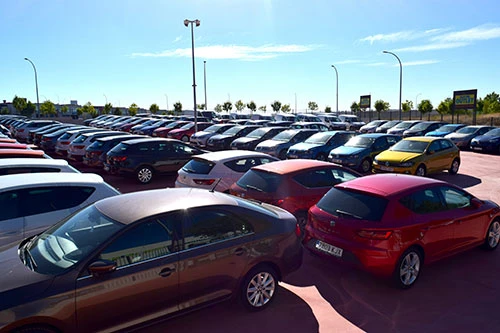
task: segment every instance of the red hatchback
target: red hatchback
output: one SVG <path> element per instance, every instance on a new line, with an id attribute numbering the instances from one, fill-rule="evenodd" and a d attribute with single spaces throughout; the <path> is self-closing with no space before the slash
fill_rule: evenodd
<path id="1" fill-rule="evenodd" d="M 161 127 L 154 130 L 152 134 L 153 137 L 162 137 L 166 138 L 168 133 L 173 130 L 181 127 L 191 122 L 189 121 L 176 121 L 169 124 L 164 127 Z"/>
<path id="2" fill-rule="evenodd" d="M 253 199 L 278 206 L 292 213 L 297 219 L 302 231 L 307 219 L 307 210 L 335 185 L 362 176 L 358 173 L 340 165 L 322 161 L 306 159 L 296 159 L 279 161 L 263 164 L 252 168 L 248 171 L 235 183 L 230 187 L 230 193 L 234 195 L 249 199 Z"/>
<path id="3" fill-rule="evenodd" d="M 402 288 L 410 288 L 416 281 L 423 265 L 480 245 L 489 250 L 495 249 L 498 245 L 500 237 L 500 207 L 492 201 L 480 200 L 457 186 L 441 181 L 424 177 L 398 174 L 377 174 L 363 177 L 337 185 L 326 194 L 319 202 L 310 209 L 303 244 L 310 250 L 341 262 L 352 264 L 380 276 L 393 277 L 396 284 Z"/>
<path id="4" fill-rule="evenodd" d="M 167 137 L 170 138 L 180 140 L 185 142 L 189 142 L 190 140 L 191 135 L 195 133 L 195 126 L 194 122 L 190 122 L 177 129 L 174 129 L 169 132 L 168 131 Z M 209 127 L 213 125 L 213 123 L 207 122 L 198 122 L 197 125 L 197 129 L 198 131 L 202 131 Z"/>

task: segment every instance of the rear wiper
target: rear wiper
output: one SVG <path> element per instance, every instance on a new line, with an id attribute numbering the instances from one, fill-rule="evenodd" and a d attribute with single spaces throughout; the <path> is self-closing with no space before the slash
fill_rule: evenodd
<path id="1" fill-rule="evenodd" d="M 335 212 L 340 215 L 348 216 L 351 217 L 362 220 L 362 217 L 359 216 L 345 211 L 339 210 L 337 209 Z"/>
<path id="2" fill-rule="evenodd" d="M 251 185 L 246 185 L 247 190 L 248 189 L 252 189 L 260 192 L 263 192 L 263 190 L 255 186 Z"/>

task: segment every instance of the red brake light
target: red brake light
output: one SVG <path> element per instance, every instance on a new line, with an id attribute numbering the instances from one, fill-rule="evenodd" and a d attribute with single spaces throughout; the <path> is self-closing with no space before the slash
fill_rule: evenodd
<path id="1" fill-rule="evenodd" d="M 121 162 L 125 161 L 127 158 L 127 156 L 114 156 L 113 159 L 114 161 Z"/>
<path id="2" fill-rule="evenodd" d="M 270 202 L 273 205 L 277 206 L 281 206 L 283 204 L 285 200 L 283 199 L 277 199 L 279 200 L 274 200 Z"/>
<path id="3" fill-rule="evenodd" d="M 24 132 L 24 129 L 18 129 L 17 132 Z"/>
<path id="4" fill-rule="evenodd" d="M 382 230 L 384 231 L 368 230 L 360 230 L 357 232 L 359 236 L 365 238 L 381 240 L 385 240 L 389 238 L 392 234 L 392 231 Z"/>
<path id="5" fill-rule="evenodd" d="M 43 141 L 51 141 L 51 138 L 45 137 L 47 138 L 43 138 Z"/>
<path id="6" fill-rule="evenodd" d="M 77 149 L 83 149 L 86 147 L 83 145 L 75 145 L 74 148 Z"/>
<path id="7" fill-rule="evenodd" d="M 195 179 L 193 180 L 196 184 L 201 185 L 212 185 L 215 181 L 215 179 Z"/>
<path id="8" fill-rule="evenodd" d="M 68 145 L 71 143 L 68 141 L 61 141 L 60 143 L 63 145 Z"/>
<path id="9" fill-rule="evenodd" d="M 298 223 L 297 222 L 295 229 L 295 234 L 298 236 L 296 237 L 300 237 L 302 236 L 302 232 Z"/>

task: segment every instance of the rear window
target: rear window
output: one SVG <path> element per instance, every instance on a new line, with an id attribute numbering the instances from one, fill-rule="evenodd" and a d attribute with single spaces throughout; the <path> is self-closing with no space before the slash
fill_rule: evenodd
<path id="1" fill-rule="evenodd" d="M 114 147 L 111 151 L 114 152 L 124 152 L 128 150 L 129 149 L 129 145 L 122 143 L 120 143 Z"/>
<path id="2" fill-rule="evenodd" d="M 206 160 L 200 159 L 192 159 L 181 168 L 184 172 L 196 174 L 209 174 L 215 164 Z"/>
<path id="3" fill-rule="evenodd" d="M 281 182 L 283 177 L 281 175 L 262 171 L 260 170 L 249 170 L 237 181 L 237 185 L 243 188 L 267 193 L 276 192 Z"/>
<path id="4" fill-rule="evenodd" d="M 371 195 L 370 194 L 351 191 L 344 189 L 333 188 L 323 196 L 317 204 L 319 208 L 335 216 L 341 216 L 344 218 L 350 218 L 373 221 L 380 221 L 385 211 L 388 202 L 386 199 Z"/>

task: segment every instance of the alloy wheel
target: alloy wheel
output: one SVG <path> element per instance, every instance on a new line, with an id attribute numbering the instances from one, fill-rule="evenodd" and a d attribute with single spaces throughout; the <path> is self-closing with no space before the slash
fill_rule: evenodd
<path id="1" fill-rule="evenodd" d="M 420 270 L 420 257 L 415 251 L 411 251 L 406 254 L 401 263 L 399 273 L 401 283 L 405 286 L 411 286 L 415 282 L 418 277 Z"/>
<path id="2" fill-rule="evenodd" d="M 147 167 L 144 167 L 140 169 L 139 170 L 137 173 L 137 177 L 140 182 L 145 184 L 151 181 L 153 174 L 151 169 Z"/>
<path id="3" fill-rule="evenodd" d="M 246 294 L 248 303 L 252 306 L 256 308 L 262 307 L 268 303 L 272 298 L 276 290 L 276 282 L 274 276 L 268 272 L 259 272 L 253 276 L 247 286 Z"/>
<path id="4" fill-rule="evenodd" d="M 491 248 L 495 248 L 498 244 L 500 240 L 500 222 L 496 221 L 494 221 L 489 229 L 488 234 L 488 243 L 490 247 Z"/>

